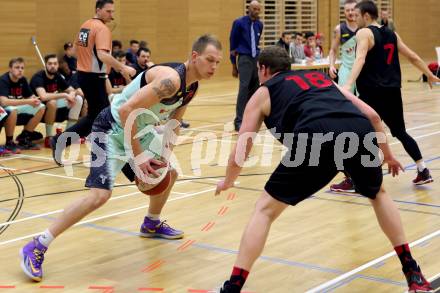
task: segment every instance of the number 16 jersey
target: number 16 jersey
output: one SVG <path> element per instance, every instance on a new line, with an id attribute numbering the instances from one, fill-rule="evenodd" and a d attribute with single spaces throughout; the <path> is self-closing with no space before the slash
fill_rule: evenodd
<path id="1" fill-rule="evenodd" d="M 357 88 L 361 94 L 363 89 L 380 88 L 401 88 L 401 72 L 398 54 L 397 35 L 385 26 L 379 27 L 371 25 L 367 27 L 372 31 L 374 38 L 374 45 L 367 54 L 364 66 L 356 82 Z"/>
<path id="2" fill-rule="evenodd" d="M 271 110 L 269 116 L 265 117 L 264 122 L 268 129 L 273 133 L 281 134 L 281 137 L 276 139 L 283 143 L 283 137 L 288 133 L 313 132 L 312 125 L 316 121 L 327 118 L 344 118 L 353 117 L 366 118 L 338 89 L 330 78 L 322 72 L 314 71 L 286 71 L 279 73 L 263 84 L 268 88 L 270 95 Z M 334 131 L 331 128 L 327 131 Z"/>

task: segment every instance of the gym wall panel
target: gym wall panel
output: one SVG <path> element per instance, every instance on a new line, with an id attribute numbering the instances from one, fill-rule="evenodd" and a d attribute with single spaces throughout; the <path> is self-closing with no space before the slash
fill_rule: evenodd
<path id="1" fill-rule="evenodd" d="M 54 53 L 63 56 L 63 45 L 67 42 L 73 42 L 76 36 L 78 28 L 79 18 L 78 1 L 41 0 L 38 0 L 36 7 L 36 25 L 37 29 L 36 34 L 39 48 L 43 56 L 50 53 Z M 40 61 L 36 58 L 37 56 L 35 52 L 32 57 L 38 61 L 37 64 L 39 68 L 44 68 Z"/>
<path id="2" fill-rule="evenodd" d="M 394 17 L 398 34 L 399 34 L 407 45 L 421 56 L 424 60 L 436 60 L 435 46 L 440 46 L 440 35 L 439 31 L 440 25 L 440 4 L 438 0 L 415 1 L 413 0 L 400 0 L 394 2 Z"/>
<path id="3" fill-rule="evenodd" d="M 148 42 L 148 45 L 152 51 L 152 58 L 156 63 L 161 54 L 161 53 L 157 44 L 157 29 L 159 16 L 156 12 L 158 9 L 159 1 L 155 0 L 145 0 L 141 1 L 137 0 L 123 0 L 116 9 L 117 14 L 115 17 L 115 21 L 119 30 L 113 33 L 113 38 L 122 41 L 123 45 L 123 50 L 126 50 L 129 46 L 129 42 L 131 39 L 144 40 Z"/>
<path id="4" fill-rule="evenodd" d="M 211 0 L 207 6 L 207 0 L 189 0 L 189 33 L 188 35 L 189 47 L 195 39 L 195 38 L 203 34 L 208 33 L 216 35 L 222 43 L 223 49 L 223 59 L 218 70 L 217 76 L 231 76 L 231 65 L 229 59 L 229 36 L 233 21 L 242 15 L 243 8 L 243 4 L 241 1 L 233 0 Z"/>
<path id="5" fill-rule="evenodd" d="M 156 43 L 157 48 L 156 52 L 161 52 L 157 59 L 159 62 L 170 61 L 182 61 L 187 58 L 190 45 L 188 36 L 189 30 L 189 13 L 188 0 L 184 1 L 162 1 L 158 0 L 157 9 L 154 13 L 157 14 Z"/>
<path id="6" fill-rule="evenodd" d="M 20 56 L 25 58 L 26 64 L 25 73 L 31 73 L 36 68 L 37 60 L 34 53 L 34 49 L 31 42 L 31 36 L 35 35 L 37 30 L 36 15 L 37 17 L 37 4 L 35 0 L 22 0 L 18 1 L 14 0 L 2 0 L 1 4 L 0 15 L 0 73 L 2 74 L 8 70 L 8 63 L 11 58 Z"/>

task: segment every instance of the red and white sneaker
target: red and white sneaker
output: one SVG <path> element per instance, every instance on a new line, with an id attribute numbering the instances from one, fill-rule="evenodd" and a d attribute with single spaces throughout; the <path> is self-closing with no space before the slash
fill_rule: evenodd
<path id="1" fill-rule="evenodd" d="M 333 184 L 330 186 L 330 190 L 334 192 L 341 192 L 352 193 L 356 193 L 355 185 L 354 184 L 350 177 L 345 177 L 343 181 L 337 184 Z"/>
<path id="2" fill-rule="evenodd" d="M 417 185 L 421 185 L 433 182 L 433 180 L 431 176 L 428 168 L 425 168 L 424 170 L 420 172 L 420 171 L 417 172 L 417 176 L 413 181 L 414 184 Z"/>
<path id="3" fill-rule="evenodd" d="M 432 288 L 430 283 L 425 279 L 420 269 L 420 267 L 417 267 L 417 270 L 411 269 L 406 273 L 405 274 L 406 280 L 407 278 L 408 288 L 408 292 L 411 293 L 419 293 L 430 292 L 434 292 L 433 288 Z"/>

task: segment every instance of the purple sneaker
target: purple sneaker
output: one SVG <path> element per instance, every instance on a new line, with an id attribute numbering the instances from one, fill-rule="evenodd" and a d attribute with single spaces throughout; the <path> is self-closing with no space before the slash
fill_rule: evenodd
<path id="1" fill-rule="evenodd" d="M 44 260 L 44 254 L 47 250 L 47 248 L 39 242 L 37 237 L 36 237 L 20 250 L 21 263 L 21 267 L 25 274 L 33 280 L 39 282 L 42 280 L 43 271 L 41 266 Z"/>
<path id="2" fill-rule="evenodd" d="M 156 220 L 152 220 L 146 216 L 140 230 L 140 236 L 143 237 L 151 238 L 155 237 L 169 239 L 179 239 L 184 237 L 184 232 L 182 231 L 171 228 L 165 221 Z"/>

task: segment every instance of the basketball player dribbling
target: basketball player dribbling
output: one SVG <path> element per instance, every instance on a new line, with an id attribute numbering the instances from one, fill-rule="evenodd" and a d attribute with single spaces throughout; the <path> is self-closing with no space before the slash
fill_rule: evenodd
<path id="1" fill-rule="evenodd" d="M 21 260 L 21 266 L 25 274 L 35 281 L 41 281 L 43 276 L 42 266 L 44 255 L 53 239 L 86 216 L 106 203 L 111 197 L 115 177 L 127 162 L 132 166 L 133 178 L 128 178 L 133 182 L 135 174 L 138 178 L 152 174 L 158 176 L 152 165 L 159 165 L 164 163 L 156 160 L 162 157 L 162 150 L 157 150 L 157 146 L 164 148 L 172 148 L 157 132 L 153 126 L 160 121 L 181 121 L 187 106 L 194 96 L 198 88 L 198 81 L 204 79 L 210 79 L 214 74 L 221 59 L 221 43 L 212 35 L 203 35 L 194 42 L 190 58 L 184 63 L 170 63 L 156 65 L 140 74 L 119 94 L 115 95 L 112 104 L 100 113 L 93 124 L 92 133 L 92 164 L 89 175 L 86 181 L 86 187 L 90 188 L 90 194 L 77 200 L 64 210 L 61 216 L 42 234 L 31 241 L 20 250 Z M 166 202 L 177 176 L 177 172 L 173 171 L 171 183 L 163 193 L 151 197 L 148 212 L 140 229 L 140 236 L 147 237 L 159 237 L 169 239 L 178 239 L 184 236 L 183 232 L 171 227 L 159 218 L 161 212 Z M 133 113 L 146 110 L 147 112 L 136 116 L 133 125 L 128 125 Z M 130 141 L 129 147 L 125 142 L 124 134 L 128 136 Z M 177 136 L 179 130 L 178 126 L 171 129 Z M 136 138 L 138 133 L 143 133 L 140 138 Z M 132 131 L 125 134 L 130 126 Z M 92 165 L 100 160 L 101 164 Z"/>

